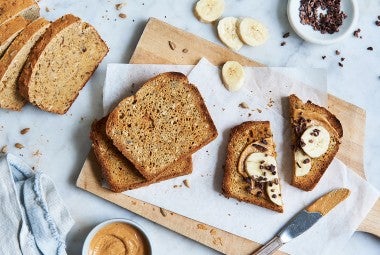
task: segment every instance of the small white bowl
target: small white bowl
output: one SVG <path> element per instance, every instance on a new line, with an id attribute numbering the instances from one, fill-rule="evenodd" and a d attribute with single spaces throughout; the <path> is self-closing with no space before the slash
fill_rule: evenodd
<path id="1" fill-rule="evenodd" d="M 339 31 L 332 34 L 327 33 L 323 34 L 318 31 L 314 30 L 310 25 L 302 25 L 300 19 L 299 14 L 300 0 L 288 0 L 287 13 L 289 22 L 294 31 L 302 38 L 306 41 L 313 43 L 325 45 L 335 43 L 340 41 L 348 35 L 353 32 L 357 23 L 359 14 L 358 4 L 357 4 L 356 0 L 341 0 L 341 10 L 347 14 L 347 18 L 343 20 L 343 24 L 339 27 Z"/>
<path id="2" fill-rule="evenodd" d="M 82 255 L 88 255 L 89 247 L 90 247 L 90 243 L 93 238 L 100 229 L 112 223 L 119 223 L 117 222 L 125 223 L 131 225 L 141 232 L 140 233 L 145 237 L 145 238 L 150 249 L 150 254 L 148 255 L 153 255 L 152 249 L 152 245 L 145 231 L 139 224 L 131 220 L 125 219 L 118 218 L 114 219 L 111 219 L 103 222 L 94 227 L 87 236 L 84 243 L 82 250 Z"/>

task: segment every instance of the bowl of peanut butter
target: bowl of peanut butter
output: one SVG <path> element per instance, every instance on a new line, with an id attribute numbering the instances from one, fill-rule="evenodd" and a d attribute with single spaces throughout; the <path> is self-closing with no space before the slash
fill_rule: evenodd
<path id="1" fill-rule="evenodd" d="M 101 223 L 91 230 L 84 243 L 82 251 L 82 255 L 116 255 L 120 254 L 131 255 L 152 255 L 152 249 L 151 244 L 145 232 L 140 225 L 133 221 L 125 219 L 112 219 Z"/>

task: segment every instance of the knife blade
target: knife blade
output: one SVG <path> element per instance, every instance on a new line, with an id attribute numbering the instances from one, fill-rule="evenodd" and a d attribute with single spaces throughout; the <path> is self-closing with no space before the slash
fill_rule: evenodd
<path id="1" fill-rule="evenodd" d="M 257 251 L 251 254 L 254 255 L 268 255 L 272 254 L 277 250 L 283 245 L 288 242 L 297 237 L 313 226 L 317 221 L 331 211 L 337 205 L 348 197 L 351 191 L 345 188 L 339 188 L 341 189 L 336 189 L 326 194 L 318 199 L 313 203 L 301 211 L 297 214 L 284 226 L 280 230 L 274 237 L 261 248 Z"/>

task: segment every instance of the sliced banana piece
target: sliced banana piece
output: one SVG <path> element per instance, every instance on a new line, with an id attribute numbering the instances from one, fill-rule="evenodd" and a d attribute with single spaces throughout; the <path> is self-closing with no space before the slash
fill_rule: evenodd
<path id="1" fill-rule="evenodd" d="M 234 61 L 228 61 L 223 65 L 222 70 L 222 77 L 223 83 L 228 90 L 232 92 L 236 91 L 240 89 L 244 83 L 245 79 L 245 73 L 243 68 L 238 62 Z"/>
<path id="2" fill-rule="evenodd" d="M 260 22 L 251 18 L 244 18 L 238 21 L 238 34 L 240 39 L 246 44 L 252 46 L 257 46 L 265 43 L 267 40 L 269 36 L 268 30 L 265 25 L 264 25 Z"/>
<path id="3" fill-rule="evenodd" d="M 298 176 L 304 176 L 308 174 L 311 168 L 311 158 L 302 151 L 303 150 L 298 149 L 294 152 L 295 164 L 295 175 Z"/>
<path id="4" fill-rule="evenodd" d="M 277 164 L 275 158 L 265 153 L 259 152 L 255 153 L 253 153 L 248 156 L 245 162 L 245 169 L 249 176 L 253 177 L 254 180 L 258 182 L 263 182 L 274 181 L 274 179 L 278 178 L 277 171 Z"/>
<path id="5" fill-rule="evenodd" d="M 237 27 L 238 19 L 234 17 L 228 17 L 221 19 L 218 23 L 217 27 L 218 35 L 221 40 L 225 45 L 234 50 L 237 51 L 243 46 L 243 43 L 239 38 L 237 31 Z"/>
<path id="6" fill-rule="evenodd" d="M 205 23 L 209 23 L 214 21 L 220 18 L 224 10 L 224 0 L 201 0 L 196 3 L 195 8 L 195 14 L 200 21 Z"/>
<path id="7" fill-rule="evenodd" d="M 274 183 L 275 182 L 268 182 L 266 185 L 266 191 L 268 196 L 273 203 L 280 206 L 283 206 L 283 204 L 281 192 L 280 186 L 278 182 Z"/>
<path id="8" fill-rule="evenodd" d="M 301 137 L 301 147 L 305 153 L 311 157 L 312 158 L 317 158 L 324 154 L 328 149 L 330 141 L 330 135 L 328 131 L 322 126 L 311 126 L 305 130 Z"/>

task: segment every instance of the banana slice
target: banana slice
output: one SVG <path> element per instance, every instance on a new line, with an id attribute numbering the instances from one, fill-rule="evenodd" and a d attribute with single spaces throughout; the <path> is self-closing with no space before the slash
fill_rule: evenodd
<path id="1" fill-rule="evenodd" d="M 265 43 L 267 40 L 269 36 L 268 30 L 265 25 L 264 25 L 258 21 L 251 18 L 242 18 L 238 23 L 238 34 L 241 40 L 246 44 L 252 46 L 257 46 Z"/>
<path id="2" fill-rule="evenodd" d="M 328 149 L 330 141 L 330 135 L 329 133 L 324 127 L 320 126 L 311 126 L 305 130 L 301 137 L 301 147 L 305 153 L 311 157 L 311 158 L 315 158 L 319 157 L 325 153 Z"/>
<path id="3" fill-rule="evenodd" d="M 257 153 L 253 153 L 248 156 L 245 162 L 245 169 L 249 176 L 253 177 L 254 180 L 258 182 L 263 182 L 274 181 L 274 179 L 278 178 L 277 171 L 277 166 L 275 158 L 265 153 L 259 152 Z"/>
<path id="4" fill-rule="evenodd" d="M 223 83 L 228 90 L 232 92 L 236 91 L 240 89 L 244 83 L 245 77 L 245 73 L 243 68 L 238 62 L 234 61 L 228 61 L 223 65 L 222 70 L 222 77 Z"/>
<path id="5" fill-rule="evenodd" d="M 224 10 L 224 0 L 201 0 L 196 3 L 195 8 L 195 14 L 196 16 L 201 22 L 208 23 L 212 22 L 220 18 Z"/>
<path id="6" fill-rule="evenodd" d="M 281 206 L 283 206 L 283 204 L 281 192 L 280 186 L 278 182 L 274 183 L 275 182 L 268 182 L 266 185 L 266 191 L 269 198 L 274 204 Z"/>
<path id="7" fill-rule="evenodd" d="M 294 154 L 295 162 L 295 175 L 298 176 L 304 176 L 308 174 L 311 168 L 311 158 L 302 151 L 303 150 L 297 149 Z"/>
<path id="8" fill-rule="evenodd" d="M 228 17 L 221 19 L 218 23 L 217 27 L 218 35 L 221 40 L 225 45 L 234 50 L 237 51 L 243 46 L 243 43 L 239 38 L 237 31 L 237 27 L 238 19 L 234 17 Z"/>

